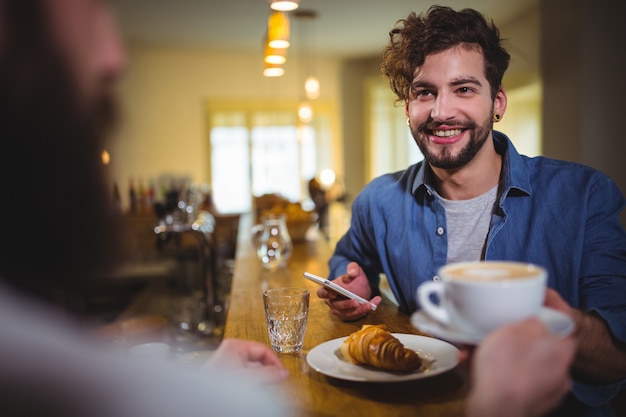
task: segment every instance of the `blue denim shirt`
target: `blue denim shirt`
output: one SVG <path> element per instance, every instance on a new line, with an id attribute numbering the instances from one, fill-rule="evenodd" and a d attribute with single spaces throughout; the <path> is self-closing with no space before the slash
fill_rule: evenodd
<path id="1" fill-rule="evenodd" d="M 493 131 L 495 150 L 504 157 L 498 201 L 492 217 L 486 245 L 485 259 L 529 262 L 543 266 L 549 273 L 548 285 L 557 290 L 571 306 L 586 311 L 595 311 L 605 320 L 614 336 L 626 343 L 626 234 L 618 219 L 625 204 L 624 197 L 614 182 L 598 170 L 578 164 L 541 157 L 531 158 L 519 155 L 510 141 L 503 133 Z M 445 212 L 429 180 L 430 171 L 422 161 L 403 171 L 384 175 L 371 181 L 353 201 L 351 227 L 337 244 L 334 254 L 329 262 L 331 279 L 344 274 L 349 262 L 355 261 L 363 268 L 373 289 L 378 289 L 380 272 L 385 274 L 402 311 L 410 313 L 418 309 L 415 290 L 423 282 L 437 278 L 437 270 L 446 263 L 448 241 Z M 581 400 L 592 405 L 605 403 L 615 392 L 619 384 L 601 387 L 577 385 L 574 391 Z"/>

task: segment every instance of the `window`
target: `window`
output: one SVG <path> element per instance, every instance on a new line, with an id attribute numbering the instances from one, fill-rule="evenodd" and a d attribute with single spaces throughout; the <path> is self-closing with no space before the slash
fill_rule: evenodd
<path id="1" fill-rule="evenodd" d="M 387 84 L 377 80 L 368 84 L 370 109 L 369 116 L 370 123 L 369 134 L 371 146 L 370 179 L 387 173 L 405 169 L 410 165 L 422 160 L 423 156 L 414 141 L 406 122 L 404 107 L 395 104 L 396 97 Z"/>
<path id="2" fill-rule="evenodd" d="M 214 203 L 219 211 L 228 212 L 244 212 L 250 210 L 250 199 L 247 191 L 250 187 L 250 177 L 248 173 L 249 160 L 248 130 L 244 127 L 232 127 L 220 126 L 214 128 L 211 133 L 211 151 L 212 187 Z M 245 189 L 245 193 L 236 191 Z"/>
<path id="3" fill-rule="evenodd" d="M 244 111 L 240 110 L 219 109 L 209 110 L 208 125 L 209 138 L 210 170 L 209 176 L 216 208 L 222 213 L 241 213 L 250 211 L 252 206 L 252 196 L 258 196 L 269 193 L 277 193 L 292 201 L 302 201 L 309 198 L 307 184 L 318 172 L 318 150 L 324 148 L 321 138 L 329 135 L 318 135 L 319 126 L 324 126 L 325 114 L 318 115 L 320 122 L 299 127 L 296 111 L 291 109 L 281 110 L 269 110 L 250 108 Z"/>

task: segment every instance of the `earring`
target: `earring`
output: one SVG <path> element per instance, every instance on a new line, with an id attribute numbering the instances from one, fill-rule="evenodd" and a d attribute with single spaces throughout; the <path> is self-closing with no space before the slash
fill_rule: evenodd
<path id="1" fill-rule="evenodd" d="M 410 120 L 408 117 L 406 120 L 407 125 L 410 126 Z"/>
<path id="2" fill-rule="evenodd" d="M 501 119 L 501 115 L 497 113 L 496 112 L 493 116 L 493 121 L 495 122 L 499 122 Z"/>

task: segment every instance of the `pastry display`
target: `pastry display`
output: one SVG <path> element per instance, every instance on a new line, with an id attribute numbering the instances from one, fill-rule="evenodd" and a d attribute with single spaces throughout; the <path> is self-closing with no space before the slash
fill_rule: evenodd
<path id="1" fill-rule="evenodd" d="M 292 241 L 297 242 L 306 240 L 306 234 L 309 228 L 316 223 L 318 217 L 315 211 L 305 210 L 300 202 L 292 202 L 282 197 L 275 194 L 266 194 L 255 198 L 256 216 L 256 222 L 261 222 L 262 217 L 284 215 L 286 218 L 286 225 Z"/>

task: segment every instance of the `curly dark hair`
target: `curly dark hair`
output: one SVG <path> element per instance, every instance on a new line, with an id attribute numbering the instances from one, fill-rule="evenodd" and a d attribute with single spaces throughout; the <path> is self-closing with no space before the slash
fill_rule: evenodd
<path id="1" fill-rule="evenodd" d="M 485 58 L 485 75 L 490 84 L 492 97 L 494 99 L 510 60 L 510 55 L 502 46 L 499 30 L 492 21 L 488 22 L 483 15 L 472 9 L 464 9 L 456 11 L 448 7 L 434 5 L 425 12 L 419 15 L 414 12 L 405 18 L 398 21 L 393 29 L 389 32 L 390 42 L 383 51 L 382 72 L 389 80 L 391 88 L 401 101 L 410 98 L 411 86 L 415 69 L 423 64 L 428 55 L 441 52 L 457 45 L 466 44 L 481 51 Z"/>

